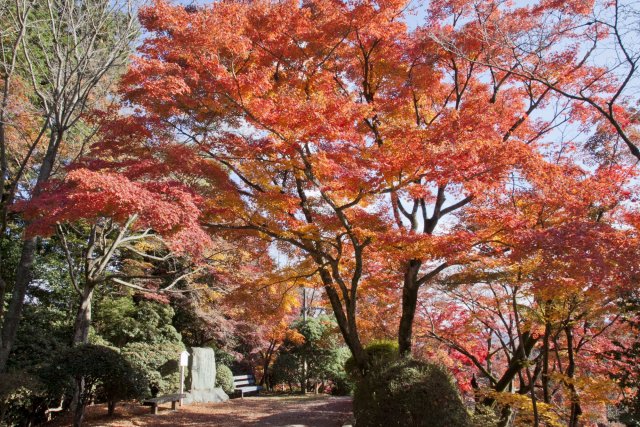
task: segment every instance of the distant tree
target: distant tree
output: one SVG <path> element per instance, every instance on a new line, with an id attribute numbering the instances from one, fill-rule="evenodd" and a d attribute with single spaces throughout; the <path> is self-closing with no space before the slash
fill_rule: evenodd
<path id="1" fill-rule="evenodd" d="M 619 413 L 615 419 L 631 427 L 640 426 L 640 339 L 640 300 L 635 295 L 625 299 L 620 308 L 623 316 L 623 321 L 629 329 L 618 335 L 613 341 L 614 347 L 608 352 L 608 356 L 612 358 L 614 369 L 611 370 L 610 374 L 625 392 L 624 397 L 619 406 Z"/>
<path id="2" fill-rule="evenodd" d="M 330 381 L 345 387 L 346 374 L 344 370 L 344 363 L 350 354 L 341 349 L 336 332 L 335 324 L 327 315 L 316 318 L 311 317 L 306 320 L 298 320 L 289 327 L 297 333 L 285 339 L 282 345 L 278 350 L 276 359 L 272 369 L 274 381 L 300 385 L 301 391 L 306 392 L 310 386 L 317 390 L 322 384 L 326 384 Z"/>

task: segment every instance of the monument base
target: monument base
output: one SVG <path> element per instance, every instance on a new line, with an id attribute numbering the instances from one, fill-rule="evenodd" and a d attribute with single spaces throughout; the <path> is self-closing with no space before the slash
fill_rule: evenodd
<path id="1" fill-rule="evenodd" d="M 198 403 L 209 403 L 224 402 L 230 399 L 228 396 L 219 386 L 215 388 L 206 390 L 193 390 L 185 394 L 188 395 L 183 400 L 183 404 Z"/>

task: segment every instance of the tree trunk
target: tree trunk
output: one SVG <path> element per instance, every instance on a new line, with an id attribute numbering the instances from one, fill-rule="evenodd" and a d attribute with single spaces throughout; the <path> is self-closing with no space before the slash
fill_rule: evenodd
<path id="1" fill-rule="evenodd" d="M 114 414 L 115 409 L 116 405 L 116 401 L 109 401 L 108 404 L 108 416 L 113 416 Z"/>
<path id="2" fill-rule="evenodd" d="M 572 381 L 570 381 L 574 378 L 575 372 L 575 357 L 573 345 L 573 335 L 571 327 L 567 326 L 565 329 L 565 333 L 567 340 L 568 357 L 569 361 L 566 373 L 567 377 L 571 380 L 567 383 L 570 391 L 571 398 L 570 417 L 568 427 L 578 427 L 580 417 L 582 414 L 579 395 Z"/>
<path id="3" fill-rule="evenodd" d="M 5 179 L 8 169 L 6 152 L 5 129 L 5 121 L 4 112 L 7 106 L 7 100 L 8 84 L 9 76 L 4 78 L 5 94 L 2 105 L 0 108 L 0 243 L 5 239 L 5 235 L 7 220 L 7 209 L 5 208 L 6 192 L 9 183 L 5 183 Z M 6 283 L 4 280 L 4 273 L 2 252 L 0 250 L 0 321 L 3 317 L 4 305 L 4 299 L 6 291 Z M 0 337 L 0 343 L 4 342 Z"/>
<path id="4" fill-rule="evenodd" d="M 82 423 L 85 415 L 86 403 L 82 393 L 78 393 L 79 389 L 80 390 L 84 391 L 85 386 L 85 382 L 84 378 L 76 378 L 75 382 L 76 388 L 74 398 L 72 403 L 73 411 L 73 427 L 82 427 Z"/>
<path id="5" fill-rule="evenodd" d="M 12 350 L 22 313 L 25 298 L 28 286 L 31 282 L 33 273 L 32 269 L 37 242 L 37 238 L 29 238 L 24 242 L 19 263 L 16 269 L 15 281 L 12 293 L 12 297 L 3 322 L 2 329 L 0 347 L 0 372 L 6 371 L 8 358 Z M 59 146 L 63 136 L 63 131 L 59 130 L 51 133 L 47 150 L 37 177 L 36 186 L 32 195 L 37 197 L 41 185 L 49 179 L 55 163 Z"/>
<path id="6" fill-rule="evenodd" d="M 89 334 L 92 318 L 92 298 L 95 286 L 92 284 L 85 284 L 80 300 L 80 305 L 78 309 L 74 326 L 74 330 L 73 345 L 84 344 L 88 343 Z"/>
<path id="7" fill-rule="evenodd" d="M 548 404 L 552 400 L 550 399 L 549 382 L 550 381 L 548 369 L 549 367 L 550 338 L 551 332 L 551 324 L 547 321 L 545 324 L 545 331 L 543 341 L 543 349 L 542 374 L 541 378 L 542 382 L 543 397 L 543 401 Z"/>
<path id="8" fill-rule="evenodd" d="M 91 283 L 85 283 L 82 292 L 74 326 L 74 330 L 73 345 L 87 344 L 88 340 L 92 317 L 92 297 L 95 286 Z M 83 401 L 83 397 L 85 393 L 85 382 L 84 378 L 77 378 L 73 397 L 74 417 L 74 427 L 77 420 L 81 423 L 83 418 L 86 405 Z M 76 427 L 80 427 L 79 423 Z"/>
<path id="9" fill-rule="evenodd" d="M 529 356 L 534 346 L 539 339 L 540 338 L 534 337 L 528 332 L 524 332 L 522 335 L 522 342 L 519 343 L 507 368 L 503 375 L 493 387 L 494 390 L 498 392 L 503 392 L 511 385 L 514 378 L 520 373 L 523 368 L 523 364 Z M 491 398 L 486 398 L 483 402 L 484 405 L 491 406 L 495 403 L 495 399 Z M 524 354 L 525 359 L 524 361 L 521 355 Z"/>
<path id="10" fill-rule="evenodd" d="M 406 357 L 411 355 L 412 343 L 412 333 L 417 303 L 419 287 L 418 280 L 418 273 L 422 263 L 418 260 L 414 260 L 410 260 L 406 268 L 404 278 L 402 300 L 402 313 L 398 333 L 398 337 L 399 351 L 401 356 Z"/>
<path id="11" fill-rule="evenodd" d="M 0 341 L 0 372 L 6 371 L 8 359 L 12 349 L 21 317 L 28 284 L 32 281 L 32 267 L 37 242 L 37 238 L 30 238 L 24 242 L 22 249 L 21 257 L 17 268 L 15 281 L 9 305 L 3 321 L 2 330 Z"/>
<path id="12" fill-rule="evenodd" d="M 323 280 L 324 287 L 330 302 L 340 330 L 344 339 L 352 354 L 361 374 L 365 376 L 368 366 L 368 359 L 359 337 L 355 324 L 350 323 L 344 311 L 343 304 L 337 292 L 333 286 L 331 278 L 324 277 L 329 274 L 321 270 L 321 277 Z M 350 301 L 344 301 L 348 311 L 352 309 L 349 305 Z"/>

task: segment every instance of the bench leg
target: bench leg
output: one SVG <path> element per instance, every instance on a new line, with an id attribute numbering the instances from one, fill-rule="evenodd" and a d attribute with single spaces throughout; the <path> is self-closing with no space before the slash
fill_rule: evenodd
<path id="1" fill-rule="evenodd" d="M 172 410 L 175 411 L 176 409 L 176 405 L 177 401 L 172 401 Z"/>
<path id="2" fill-rule="evenodd" d="M 156 402 L 152 407 L 152 413 L 155 415 L 159 414 L 158 413 L 158 405 Z"/>

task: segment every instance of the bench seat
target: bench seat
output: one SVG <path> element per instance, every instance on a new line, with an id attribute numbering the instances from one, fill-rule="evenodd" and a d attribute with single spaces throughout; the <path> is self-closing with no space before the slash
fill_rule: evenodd
<path id="1" fill-rule="evenodd" d="M 233 377 L 234 383 L 234 390 L 236 393 L 240 393 L 242 399 L 245 393 L 255 392 L 258 393 L 263 387 L 255 384 L 255 377 L 252 375 L 238 375 Z"/>
<path id="2" fill-rule="evenodd" d="M 152 406 L 152 413 L 157 416 L 158 412 L 158 408 L 159 404 L 171 402 L 172 404 L 172 410 L 176 410 L 176 403 L 180 401 L 181 399 L 186 397 L 186 394 L 181 394 L 173 394 L 161 396 L 144 400 L 143 403 L 144 406 Z"/>

